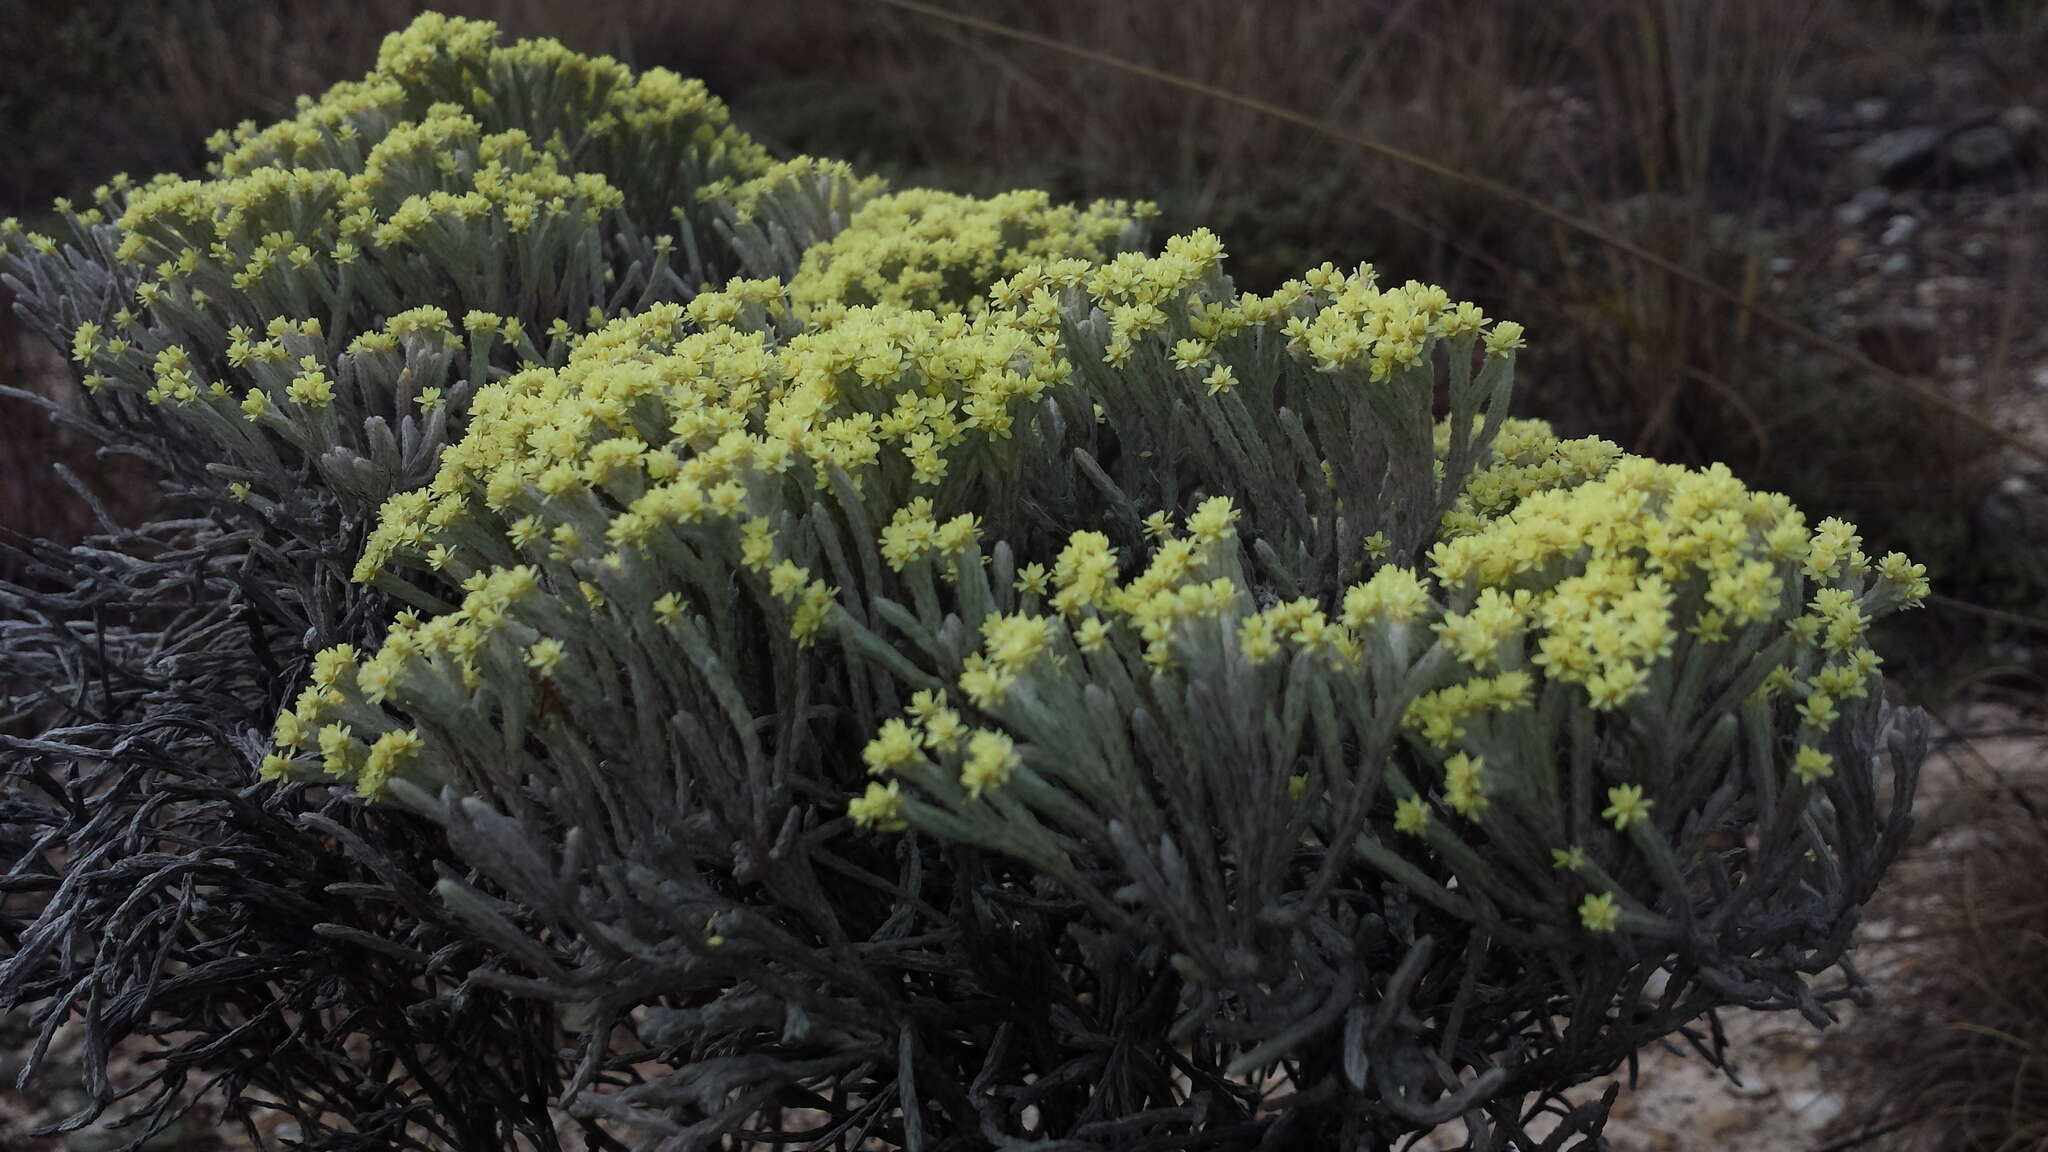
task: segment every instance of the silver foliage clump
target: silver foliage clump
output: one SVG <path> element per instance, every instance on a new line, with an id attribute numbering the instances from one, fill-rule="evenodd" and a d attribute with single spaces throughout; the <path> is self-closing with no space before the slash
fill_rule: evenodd
<path id="1" fill-rule="evenodd" d="M 8 537 L 26 576 L 0 588 L 5 892 L 45 894 L 5 930 L 0 1004 L 86 1025 L 90 1123 L 121 1096 L 138 1145 L 217 1083 L 234 1101 L 289 1110 L 314 1148 L 555 1148 L 561 1109 L 600 1147 L 721 1148 L 772 1135 L 826 1149 L 1379 1147 L 1458 1118 L 1472 1148 L 1596 1146 L 1611 1096 L 1575 1106 L 1564 1092 L 1676 1032 L 1719 1061 L 1716 1007 L 1794 1008 L 1819 1024 L 1859 983 L 1844 957 L 1859 909 L 1900 847 L 1925 735 L 1915 715 L 1886 708 L 1869 623 L 1926 595 L 1925 572 L 1726 474 L 1660 465 L 1508 415 L 1520 330 L 1428 286 L 1323 266 L 1265 296 L 1238 291 L 1206 231 L 1143 247 L 1148 205 L 894 191 L 833 161 L 772 161 L 697 84 L 430 15 L 388 41 L 376 70 L 268 128 L 225 135 L 206 179 L 110 183 L 57 240 L 9 229 L 1 268 L 31 325 L 73 356 L 88 394 L 78 424 L 156 470 L 168 511 L 69 549 Z M 166 1052 L 135 1084 L 108 1081 L 110 1044 L 154 1034 Z"/>

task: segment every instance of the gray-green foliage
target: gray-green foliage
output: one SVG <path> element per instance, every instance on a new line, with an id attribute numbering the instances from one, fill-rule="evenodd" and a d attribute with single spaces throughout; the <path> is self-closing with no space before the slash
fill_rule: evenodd
<path id="1" fill-rule="evenodd" d="M 616 1121 L 654 1147 L 712 1147 L 767 1128 L 838 1148 L 1379 1146 L 1461 1116 L 1473 1147 L 1528 1146 L 1531 1109 L 1569 1113 L 1546 1146 L 1596 1136 L 1606 1102 L 1570 1109 L 1561 1093 L 1722 1004 L 1797 1008 L 1819 1022 L 1850 987 L 1818 987 L 1900 839 L 1922 741 L 1913 718 L 1888 716 L 1864 635 L 1871 618 L 1925 595 L 1923 572 L 1726 475 L 1665 467 L 1506 417 L 1519 330 L 1427 287 L 1324 267 L 1266 297 L 1237 293 L 1207 232 L 1138 254 L 1143 206 L 895 192 L 828 161 L 771 162 L 695 84 L 430 16 L 389 41 L 376 71 L 270 128 L 234 134 L 207 179 L 107 188 L 65 240 L 11 236 L 5 269 L 29 319 L 82 366 L 88 427 L 157 464 L 175 517 L 67 552 L 33 545 L 32 583 L 1 587 L 8 819 L 12 888 L 54 890 L 0 968 L 0 996 L 51 1028 L 81 1009 L 96 1040 L 176 1025 L 156 1121 L 182 1106 L 185 1066 L 218 1067 L 291 1109 L 320 1146 L 555 1147 L 548 1106 Z"/>

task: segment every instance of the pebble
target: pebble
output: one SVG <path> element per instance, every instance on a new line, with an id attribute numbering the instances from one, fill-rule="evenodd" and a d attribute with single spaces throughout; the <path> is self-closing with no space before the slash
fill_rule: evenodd
<path id="1" fill-rule="evenodd" d="M 1858 226 L 1888 204 L 1891 198 L 1890 189 L 1877 185 L 1871 185 L 1860 190 L 1848 201 L 1837 207 L 1835 214 L 1837 221 L 1848 226 Z"/>
<path id="2" fill-rule="evenodd" d="M 1880 243 L 1887 246 L 1896 246 L 1911 238 L 1918 230 L 1920 222 L 1916 217 L 1904 213 L 1891 216 L 1880 238 Z"/>
<path id="3" fill-rule="evenodd" d="M 2017 140 L 2028 140 L 2041 133 L 2048 124 L 2048 120 L 2039 109 L 2024 105 L 2016 105 L 2001 111 L 1998 125 Z"/>
<path id="4" fill-rule="evenodd" d="M 1803 1127 L 1813 1131 L 1825 1129 L 1842 1114 L 1846 1106 L 1842 1098 L 1834 1093 L 1808 1090 L 1790 1093 L 1785 1098 L 1787 1107 Z"/>
<path id="5" fill-rule="evenodd" d="M 1930 126 L 1917 126 L 1886 132 L 1868 141 L 1854 151 L 1849 160 L 1850 171 L 1863 183 L 1900 184 L 1917 175 L 1933 161 L 1947 134 L 1944 129 Z"/>
<path id="6" fill-rule="evenodd" d="M 1966 129 L 1952 136 L 1942 147 L 1943 159 L 1954 174 L 1968 178 L 1991 176 L 2010 166 L 2016 158 L 2017 146 L 2012 134 L 2000 124 L 1988 124 Z"/>

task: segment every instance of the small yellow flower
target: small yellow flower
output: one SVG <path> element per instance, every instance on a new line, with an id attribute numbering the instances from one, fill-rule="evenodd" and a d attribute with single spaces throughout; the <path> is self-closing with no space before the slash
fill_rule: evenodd
<path id="1" fill-rule="evenodd" d="M 870 775 L 885 775 L 916 760 L 919 755 L 920 740 L 916 732 L 902 719 L 891 719 L 883 724 L 876 737 L 867 744 L 861 755 Z"/>
<path id="2" fill-rule="evenodd" d="M 1481 820 L 1489 801 L 1482 789 L 1483 757 L 1472 757 L 1462 751 L 1448 758 L 1445 763 L 1446 781 L 1446 799 L 1454 810 L 1475 822 Z"/>
<path id="3" fill-rule="evenodd" d="M 1615 931 L 1621 912 L 1611 893 L 1587 894 L 1581 904 L 1579 910 L 1582 923 L 1587 930 L 1598 933 L 1611 933 Z"/>
<path id="4" fill-rule="evenodd" d="M 1099 617 L 1091 616 L 1080 624 L 1074 631 L 1074 640 L 1078 649 L 1083 652 L 1094 652 L 1100 650 L 1107 642 L 1110 632 L 1109 626 Z"/>
<path id="5" fill-rule="evenodd" d="M 1654 802 L 1644 798 L 1640 785 L 1626 784 L 1610 787 L 1607 793 L 1609 804 L 1601 813 L 1602 817 L 1612 821 L 1617 830 L 1625 830 L 1631 824 L 1646 817 Z"/>
<path id="6" fill-rule="evenodd" d="M 1430 814 L 1427 802 L 1421 796 L 1410 796 L 1397 801 L 1394 825 L 1397 831 L 1422 836 L 1428 825 Z"/>
<path id="7" fill-rule="evenodd" d="M 345 776 L 351 771 L 354 759 L 352 733 L 348 725 L 330 724 L 321 728 L 318 734 L 318 742 L 325 770 L 330 776 L 339 777 Z"/>
<path id="8" fill-rule="evenodd" d="M 678 594 L 671 592 L 660 596 L 651 607 L 657 620 L 665 626 L 673 626 L 680 622 L 685 611 L 684 602 Z"/>
<path id="9" fill-rule="evenodd" d="M 809 577 L 809 571 L 788 560 L 783 560 L 769 574 L 771 593 L 784 602 L 792 601 L 802 592 Z"/>
<path id="10" fill-rule="evenodd" d="M 525 663 L 543 677 L 551 677 L 565 656 L 565 647 L 561 641 L 553 638 L 543 638 L 532 645 L 528 650 Z"/>
<path id="11" fill-rule="evenodd" d="M 880 782 L 870 782 L 864 794 L 848 803 L 847 811 L 856 826 L 890 832 L 901 831 L 907 826 L 901 817 L 902 799 L 899 782 L 891 780 L 886 786 Z"/>
<path id="12" fill-rule="evenodd" d="M 1048 590 L 1050 574 L 1042 564 L 1031 563 L 1018 570 L 1013 586 L 1017 591 L 1037 596 L 1044 596 Z"/>
<path id="13" fill-rule="evenodd" d="M 986 730 L 977 730 L 969 737 L 966 759 L 961 771 L 961 782 L 971 797 L 978 798 L 989 789 L 999 787 L 1008 780 L 1020 762 L 1012 740 L 1007 734 Z"/>
<path id="14" fill-rule="evenodd" d="M 1493 356 L 1502 355 L 1525 346 L 1522 326 L 1512 321 L 1499 321 L 1485 335 L 1484 342 L 1487 353 Z"/>
<path id="15" fill-rule="evenodd" d="M 1801 745 L 1794 758 L 1794 771 L 1801 781 L 1809 786 L 1834 774 L 1832 756 L 1810 745 Z"/>
<path id="16" fill-rule="evenodd" d="M 936 708 L 924 719 L 925 743 L 934 750 L 943 752 L 952 750 L 968 735 L 969 729 L 956 711 L 948 708 Z"/>

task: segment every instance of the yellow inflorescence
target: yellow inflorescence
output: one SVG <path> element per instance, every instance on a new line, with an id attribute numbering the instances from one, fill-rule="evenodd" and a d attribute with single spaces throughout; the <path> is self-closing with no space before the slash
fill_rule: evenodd
<path id="1" fill-rule="evenodd" d="M 826 290 L 747 279 L 607 325 L 582 339 L 561 369 L 531 368 L 476 391 L 464 440 L 448 449 L 431 485 L 389 499 L 356 567 L 357 580 L 379 581 L 424 568 L 470 593 L 456 612 L 394 631 L 406 661 L 375 678 L 378 699 L 399 701 L 421 672 L 474 689 L 501 642 L 518 645 L 510 664 L 551 676 L 574 654 L 542 645 L 535 621 L 494 602 L 492 591 L 513 567 L 531 567 L 551 589 L 581 590 L 575 612 L 644 611 L 672 629 L 687 618 L 673 590 L 643 600 L 637 589 L 670 563 L 677 533 L 751 574 L 800 644 L 818 637 L 840 594 L 829 573 L 797 559 L 774 521 L 775 509 L 830 493 L 832 476 L 844 475 L 878 520 L 877 550 L 893 572 L 930 562 L 946 580 L 979 548 L 983 528 L 976 512 L 939 516 L 934 499 L 964 487 L 1011 452 L 1017 421 L 1051 390 L 1079 385 L 1067 337 L 1075 308 L 1107 311 L 1112 348 L 1149 339 L 1166 348 L 1167 308 L 1186 317 L 1205 356 L 1233 336 L 1309 316 L 1321 340 L 1353 329 L 1370 349 L 1474 330 L 1484 320 L 1415 285 L 1382 293 L 1366 268 L 1346 276 L 1329 269 L 1266 298 L 1236 295 L 1218 278 L 1223 249 L 1206 231 L 1171 239 L 1158 257 L 1126 255 L 1098 264 L 1064 253 L 1101 250 L 1131 217 L 1121 205 L 1074 213 L 1031 195 L 976 203 L 931 195 L 874 203 L 874 220 L 913 210 L 935 222 L 915 240 L 942 265 L 969 246 L 1002 245 L 958 266 L 969 281 L 1008 270 L 972 314 L 837 302 L 805 311 L 799 300 Z M 1102 652 L 1126 629 L 1154 673 L 1175 670 L 1178 648 L 1203 621 L 1224 620 L 1250 659 L 1288 644 L 1316 651 L 1335 665 L 1355 666 L 1363 654 L 1360 629 L 1423 615 L 1431 599 L 1416 573 L 1389 566 L 1352 591 L 1341 619 L 1299 602 L 1251 615 L 1236 541 L 1238 506 L 1221 494 L 1198 504 L 1178 529 L 1156 517 L 1150 530 L 1165 536 L 1144 569 L 1125 578 L 1117 551 L 1100 532 L 1076 532 L 1052 566 L 1024 565 L 1016 587 L 1044 609 L 991 618 L 959 684 L 969 702 L 991 708 L 1048 654 Z M 448 315 L 399 316 L 361 345 L 426 331 L 458 340 Z M 848 241 L 798 277 L 815 284 L 859 245 Z M 1002 760 L 980 757 L 982 788 L 1000 785 Z M 494 330 L 481 313 L 463 326 Z M 1201 378 L 1184 387 L 1206 396 Z"/>
<path id="2" fill-rule="evenodd" d="M 1085 209 L 1054 202 L 1041 190 L 1016 191 L 985 199 L 927 189 L 915 189 L 874 198 L 854 214 L 844 232 L 807 250 L 789 293 L 796 310 L 823 325 L 843 310 L 868 305 L 888 305 L 950 313 L 963 310 L 993 282 L 1033 266 L 1064 259 L 1097 260 L 1136 234 L 1132 205 L 1104 200 Z"/>
<path id="3" fill-rule="evenodd" d="M 636 210 L 636 195 L 688 212 L 712 199 L 735 227 L 771 232 L 797 184 L 844 229 L 805 250 L 790 280 L 735 279 L 622 319 L 534 321 L 447 300 L 332 339 L 358 361 L 518 346 L 517 368 L 406 391 L 424 419 L 467 397 L 467 427 L 428 485 L 387 499 L 353 574 L 413 603 L 373 652 L 322 651 L 304 693 L 277 719 L 265 777 L 349 779 L 365 798 L 445 757 L 444 726 L 523 707 L 522 725 L 575 693 L 606 691 L 614 646 L 669 643 L 697 660 L 735 634 L 793 661 L 827 637 L 855 637 L 873 596 L 919 618 L 950 668 L 860 747 L 869 784 L 846 808 L 858 828 L 898 832 L 945 802 L 996 812 L 1044 791 L 1055 761 L 1020 722 L 1114 682 L 1172 692 L 1177 678 L 1218 677 L 1255 700 L 1307 678 L 1405 740 L 1392 825 L 1422 851 L 1461 836 L 1512 835 L 1535 788 L 1505 734 L 1569 707 L 1616 724 L 1739 680 L 1799 731 L 1782 745 L 1788 774 L 1819 788 L 1838 770 L 1824 740 L 1877 674 L 1870 622 L 1929 595 L 1925 570 L 1896 554 L 1873 562 L 1852 525 L 1807 522 L 1782 496 L 1749 491 L 1721 466 L 1694 471 L 1629 456 L 1603 439 L 1559 440 L 1546 424 L 1485 416 L 1435 429 L 1438 472 L 1472 469 L 1427 515 L 1435 543 L 1371 515 L 1374 499 L 1328 436 L 1281 471 L 1328 496 L 1310 527 L 1351 543 L 1341 575 L 1275 594 L 1261 493 L 1180 486 L 1180 507 L 1072 532 L 1041 556 L 1009 556 L 1017 477 L 1053 463 L 1030 455 L 1076 421 L 1115 448 L 1120 421 L 1182 406 L 1241 437 L 1247 413 L 1385 401 L 1445 343 L 1502 381 L 1524 333 L 1435 287 L 1324 265 L 1262 297 L 1233 290 L 1220 240 L 1203 229 L 1133 252 L 1149 204 L 1060 205 L 1033 191 L 981 199 L 922 189 L 892 194 L 842 164 L 803 157 L 777 164 L 731 126 L 701 85 L 540 44 L 499 45 L 490 25 L 429 17 L 388 41 L 372 76 L 305 103 L 290 122 L 224 136 L 209 180 L 158 180 L 127 198 L 120 257 L 146 269 L 130 307 L 71 334 L 81 365 L 146 374 L 151 399 L 296 438 L 361 406 L 318 321 L 322 298 L 284 306 L 293 277 L 370 275 L 383 258 L 453 252 Z M 225 360 L 258 381 L 231 389 L 180 344 L 133 344 L 137 312 L 181 306 L 240 291 L 282 318 L 228 331 Z M 1670 812 L 1625 773 L 1605 779 L 1604 827 L 1642 837 Z M 566 104 L 508 128 L 503 93 L 548 76 Z M 1591 892 L 1575 908 L 1586 931 L 1614 932 L 1622 919 L 1615 892 Z M 1587 848 L 1551 849 L 1558 870 L 1594 876 Z M 775 630 L 716 632 L 711 623 L 736 611 Z M 1313 807 L 1312 777 L 1287 764 L 1289 796 Z M 689 158 L 650 177 L 641 155 Z M 1412 436 L 1426 466 L 1428 403 Z M 1734 666 L 1770 645 L 1754 676 Z"/>

